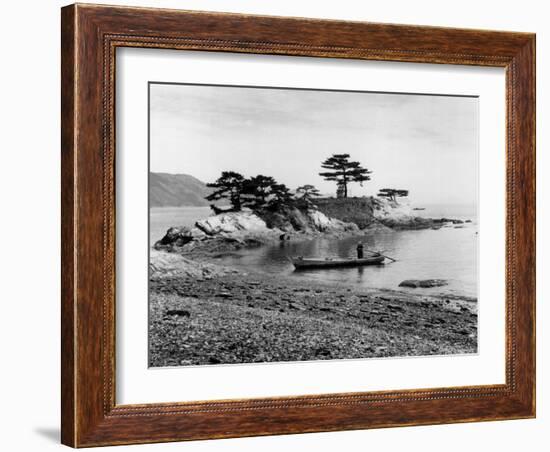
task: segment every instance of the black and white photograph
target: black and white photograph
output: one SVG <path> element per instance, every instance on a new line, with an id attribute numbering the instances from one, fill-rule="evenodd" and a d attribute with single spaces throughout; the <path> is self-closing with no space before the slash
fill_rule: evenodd
<path id="1" fill-rule="evenodd" d="M 149 336 L 148 365 L 152 367 L 191 366 L 460 355 L 478 353 L 478 161 L 479 97 L 443 94 L 403 93 L 149 82 L 149 108 Z"/>

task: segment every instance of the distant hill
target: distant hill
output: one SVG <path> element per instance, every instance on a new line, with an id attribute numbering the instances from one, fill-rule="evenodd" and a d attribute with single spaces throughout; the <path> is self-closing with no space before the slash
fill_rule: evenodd
<path id="1" fill-rule="evenodd" d="M 179 174 L 157 173 L 151 172 L 149 182 L 149 193 L 150 207 L 169 207 L 192 206 L 201 207 L 211 204 L 204 198 L 213 191 L 208 188 L 205 183 L 190 175 L 184 174 Z"/>

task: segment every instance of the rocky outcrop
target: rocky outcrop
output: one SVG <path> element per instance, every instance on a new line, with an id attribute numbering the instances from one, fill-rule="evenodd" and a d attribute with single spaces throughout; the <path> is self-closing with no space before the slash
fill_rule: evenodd
<path id="1" fill-rule="evenodd" d="M 164 253 L 151 249 L 149 263 L 149 278 L 177 278 L 186 277 L 196 279 L 208 279 L 220 277 L 233 274 L 241 273 L 237 270 L 221 266 L 188 259 L 178 254 L 172 253 Z"/>
<path id="2" fill-rule="evenodd" d="M 242 211 L 238 212 L 224 213 L 210 217 L 197 221 L 195 225 L 197 229 L 209 236 L 214 236 L 220 234 L 236 234 L 245 232 L 248 233 L 266 233 L 270 232 L 265 221 L 255 214 L 250 211 Z"/>
<path id="3" fill-rule="evenodd" d="M 154 245 L 159 247 L 172 245 L 181 247 L 194 240 L 202 238 L 206 235 L 199 228 L 177 227 L 170 227 L 167 231 L 164 237 Z"/>
<path id="4" fill-rule="evenodd" d="M 384 198 L 375 197 L 350 198 L 324 198 L 315 200 L 315 204 L 321 212 L 332 218 L 355 224 L 361 229 L 369 228 L 381 224 L 389 227 L 408 226 L 412 228 L 430 221 L 414 215 L 411 206 L 406 202 L 398 202 Z"/>
<path id="5" fill-rule="evenodd" d="M 394 222 L 409 222 L 417 217 L 413 214 L 413 210 L 408 202 L 404 201 L 399 202 L 377 197 L 379 198 L 372 198 L 373 210 L 373 215 L 375 219 L 382 221 L 390 220 Z"/>
<path id="6" fill-rule="evenodd" d="M 315 204 L 320 211 L 329 217 L 337 219 L 347 223 L 352 223 L 356 225 L 362 230 L 377 222 L 374 215 L 374 202 L 372 197 L 361 197 L 359 198 L 349 198 L 341 199 L 333 198 L 323 198 L 315 200 Z"/>
<path id="7" fill-rule="evenodd" d="M 357 225 L 353 223 L 347 223 L 343 221 L 333 218 L 327 217 L 325 214 L 318 210 L 312 209 L 307 209 L 307 216 L 312 229 L 316 231 L 323 232 L 355 231 L 359 229 Z"/>
<path id="8" fill-rule="evenodd" d="M 353 223 L 348 223 L 326 215 L 321 211 L 312 207 L 296 208 L 298 207 L 290 207 L 275 212 L 265 211 L 259 213 L 266 222 L 269 228 L 275 228 L 288 233 L 298 232 L 303 233 L 336 233 L 357 231 L 359 228 Z"/>
<path id="9" fill-rule="evenodd" d="M 448 223 L 457 224 L 463 223 L 463 220 L 444 218 L 427 218 L 416 216 L 414 210 L 407 201 L 393 201 L 384 197 L 369 197 L 340 199 L 336 198 L 323 198 L 315 201 L 316 205 L 320 211 L 332 218 L 354 223 L 361 229 L 371 229 L 380 225 L 394 229 L 425 229 L 432 228 L 436 229 Z"/>
<path id="10" fill-rule="evenodd" d="M 199 247 L 204 251 L 213 252 L 233 250 L 253 247 L 278 240 L 281 231 L 268 228 L 265 221 L 250 211 L 244 211 L 219 214 L 197 221 L 193 228 L 183 226 L 170 228 L 162 239 L 155 243 L 154 249 L 169 251 L 191 251 Z"/>
<path id="11" fill-rule="evenodd" d="M 304 236 L 324 233 L 337 235 L 356 232 L 360 229 L 354 224 L 341 221 L 327 216 L 314 208 L 309 207 L 304 209 L 292 208 L 275 212 L 260 212 L 244 211 L 219 214 L 197 221 L 194 228 L 184 227 L 171 227 L 162 239 L 154 244 L 156 250 L 192 252 L 198 250 L 211 253 L 229 251 L 275 243 L 281 240 L 289 240 L 295 237 L 299 237 L 303 240 Z"/>

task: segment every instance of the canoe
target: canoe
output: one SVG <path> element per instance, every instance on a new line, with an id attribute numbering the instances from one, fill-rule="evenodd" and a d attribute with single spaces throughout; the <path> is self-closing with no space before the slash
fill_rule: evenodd
<path id="1" fill-rule="evenodd" d="M 296 269 L 328 268 L 341 267 L 363 266 L 370 265 L 377 265 L 382 264 L 385 258 L 384 256 L 371 256 L 369 257 L 360 259 L 356 258 L 347 258 L 343 259 L 339 258 L 331 259 L 332 258 L 320 259 L 312 259 L 297 257 L 299 258 L 291 258 L 292 262 Z"/>

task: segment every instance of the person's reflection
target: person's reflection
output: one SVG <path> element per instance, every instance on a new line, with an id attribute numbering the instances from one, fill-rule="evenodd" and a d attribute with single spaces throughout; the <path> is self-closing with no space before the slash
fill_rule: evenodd
<path id="1" fill-rule="evenodd" d="M 365 272 L 365 267 L 360 266 L 358 267 L 357 268 L 357 282 L 360 283 L 364 280 L 363 279 Z"/>

